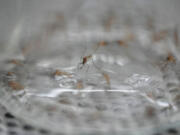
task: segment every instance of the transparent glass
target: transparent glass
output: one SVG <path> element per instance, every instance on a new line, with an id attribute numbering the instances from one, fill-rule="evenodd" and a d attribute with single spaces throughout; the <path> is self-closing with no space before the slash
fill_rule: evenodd
<path id="1" fill-rule="evenodd" d="M 117 134 L 121 133 L 128 134 L 150 134 L 169 125 L 174 125 L 178 126 L 180 118 L 179 113 L 180 94 L 179 89 L 180 82 L 179 62 L 180 58 L 179 49 L 180 48 L 179 31 L 180 18 L 179 17 L 179 0 L 75 0 L 0 0 L 0 31 L 0 66 L 1 70 L 0 83 L 1 88 L 0 93 L 0 101 L 6 108 L 16 116 L 36 126 L 45 128 L 54 132 L 68 134 Z"/>

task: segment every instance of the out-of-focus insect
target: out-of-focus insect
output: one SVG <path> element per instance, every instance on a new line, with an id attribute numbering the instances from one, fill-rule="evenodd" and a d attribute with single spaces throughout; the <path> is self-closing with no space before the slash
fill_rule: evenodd
<path id="1" fill-rule="evenodd" d="M 124 39 L 126 42 L 129 41 L 133 41 L 135 38 L 135 34 L 134 36 L 133 32 L 130 31 L 128 32 L 127 33 L 124 38 Z"/>
<path id="2" fill-rule="evenodd" d="M 22 66 L 23 65 L 21 61 L 20 60 L 12 59 L 13 60 L 9 60 L 8 63 L 17 65 Z"/>
<path id="3" fill-rule="evenodd" d="M 65 99 L 61 99 L 60 98 L 59 103 L 68 105 L 71 104 L 71 101 L 66 98 Z"/>
<path id="4" fill-rule="evenodd" d="M 108 33 L 111 29 L 111 28 L 115 21 L 115 17 L 114 13 L 110 12 L 112 13 L 108 13 L 110 14 L 106 20 L 105 19 L 104 26 L 105 29 Z"/>
<path id="5" fill-rule="evenodd" d="M 108 44 L 108 42 L 106 41 L 101 41 L 99 42 L 94 46 L 94 50 L 93 54 L 96 53 L 97 50 L 101 47 L 107 46 Z"/>
<path id="6" fill-rule="evenodd" d="M 47 104 L 46 109 L 48 112 L 53 112 L 57 110 L 57 107 L 53 105 L 48 105 Z"/>
<path id="7" fill-rule="evenodd" d="M 14 72 L 9 72 L 8 71 L 7 76 L 13 76 L 14 74 Z"/>
<path id="8" fill-rule="evenodd" d="M 110 86 L 110 78 L 108 74 L 103 72 L 102 74 L 107 84 Z"/>
<path id="9" fill-rule="evenodd" d="M 53 73 L 53 76 L 60 76 L 64 75 L 70 77 L 71 77 L 71 74 L 68 73 L 63 71 L 57 70 Z"/>
<path id="10" fill-rule="evenodd" d="M 147 106 L 145 109 L 145 116 L 148 116 L 146 117 L 151 118 L 155 116 L 156 114 L 156 109 L 152 106 Z"/>
<path id="11" fill-rule="evenodd" d="M 154 33 L 152 39 L 154 42 L 157 42 L 162 40 L 166 38 L 168 34 L 168 30 L 161 30 L 161 31 Z"/>
<path id="12" fill-rule="evenodd" d="M 127 46 L 128 44 L 128 42 L 133 41 L 135 38 L 134 34 L 132 32 L 128 32 L 123 39 L 117 40 L 118 45 L 123 46 Z"/>
<path id="13" fill-rule="evenodd" d="M 79 89 L 83 89 L 83 81 L 81 80 L 80 79 L 77 83 L 77 84 L 76 88 Z"/>
<path id="14" fill-rule="evenodd" d="M 52 22 L 45 25 L 45 29 L 48 35 L 48 36 L 54 34 L 57 30 L 61 30 L 65 29 L 66 25 L 65 17 L 63 13 L 61 12 L 56 12 L 54 17 L 55 17 L 52 21 Z"/>
<path id="15" fill-rule="evenodd" d="M 128 44 L 123 40 L 119 40 L 117 41 L 118 45 L 122 46 L 126 46 Z"/>
<path id="16" fill-rule="evenodd" d="M 176 63 L 176 60 L 174 56 L 170 53 L 168 53 L 168 55 L 166 59 L 168 63 L 169 62 Z"/>
<path id="17" fill-rule="evenodd" d="M 173 55 L 172 53 L 168 53 L 168 54 L 165 60 L 162 64 L 159 65 L 162 71 L 163 70 L 164 71 L 169 63 L 171 63 L 175 64 L 176 63 L 176 59 Z"/>
<path id="18" fill-rule="evenodd" d="M 100 41 L 98 44 L 98 46 L 106 46 L 107 44 L 107 42 L 105 41 Z"/>
<path id="19" fill-rule="evenodd" d="M 24 88 L 24 86 L 19 83 L 15 81 L 9 81 L 8 84 L 8 86 L 12 88 L 14 90 L 23 90 Z"/>

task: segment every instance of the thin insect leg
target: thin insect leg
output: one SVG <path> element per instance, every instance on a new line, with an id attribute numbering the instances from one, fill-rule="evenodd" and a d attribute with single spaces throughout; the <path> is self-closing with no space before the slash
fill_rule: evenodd
<path id="1" fill-rule="evenodd" d="M 94 51 L 95 54 L 97 50 L 102 46 L 108 45 L 107 44 L 107 42 L 103 41 L 99 42 L 96 46 L 97 46 Z"/>
<path id="2" fill-rule="evenodd" d="M 95 54 L 96 52 L 100 47 L 100 45 L 95 45 L 97 46 L 94 51 Z"/>
<path id="3" fill-rule="evenodd" d="M 77 70 L 79 70 L 83 68 L 83 64 L 82 63 L 78 63 L 77 68 Z"/>
<path id="4" fill-rule="evenodd" d="M 90 71 L 89 70 L 89 66 L 90 67 L 88 63 L 87 66 L 86 72 Z"/>
<path id="5" fill-rule="evenodd" d="M 106 72 L 104 71 L 99 67 L 97 66 L 93 60 L 92 58 L 92 62 L 94 66 L 97 70 L 100 70 L 98 71 L 102 74 L 106 81 L 109 87 L 108 89 L 111 89 L 110 84 L 110 79 L 108 75 L 109 74 L 104 73 Z"/>
<path id="6" fill-rule="evenodd" d="M 96 65 L 93 59 L 92 58 L 92 62 L 94 66 L 98 71 L 99 69 L 99 72 L 102 72 L 102 69 Z"/>

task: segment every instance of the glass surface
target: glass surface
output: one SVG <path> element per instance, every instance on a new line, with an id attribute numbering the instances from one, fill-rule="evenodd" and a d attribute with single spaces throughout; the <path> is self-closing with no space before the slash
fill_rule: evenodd
<path id="1" fill-rule="evenodd" d="M 1 88 L 0 93 L 0 100 L 2 104 L 6 106 L 8 110 L 17 116 L 34 125 L 58 132 L 69 134 L 91 134 L 104 133 L 104 134 L 124 132 L 138 134 L 146 130 L 163 125 L 165 123 L 175 123 L 179 121 L 180 93 L 179 85 L 180 77 L 179 63 L 180 58 L 179 51 L 180 46 L 179 33 L 179 10 L 178 6 L 180 3 L 178 0 L 108 0 L 101 1 L 95 0 L 18 0 L 15 1 L 5 0 L 0 2 L 1 9 L 0 16 L 1 17 L 0 30 L 4 32 L 0 36 L 0 84 Z"/>

